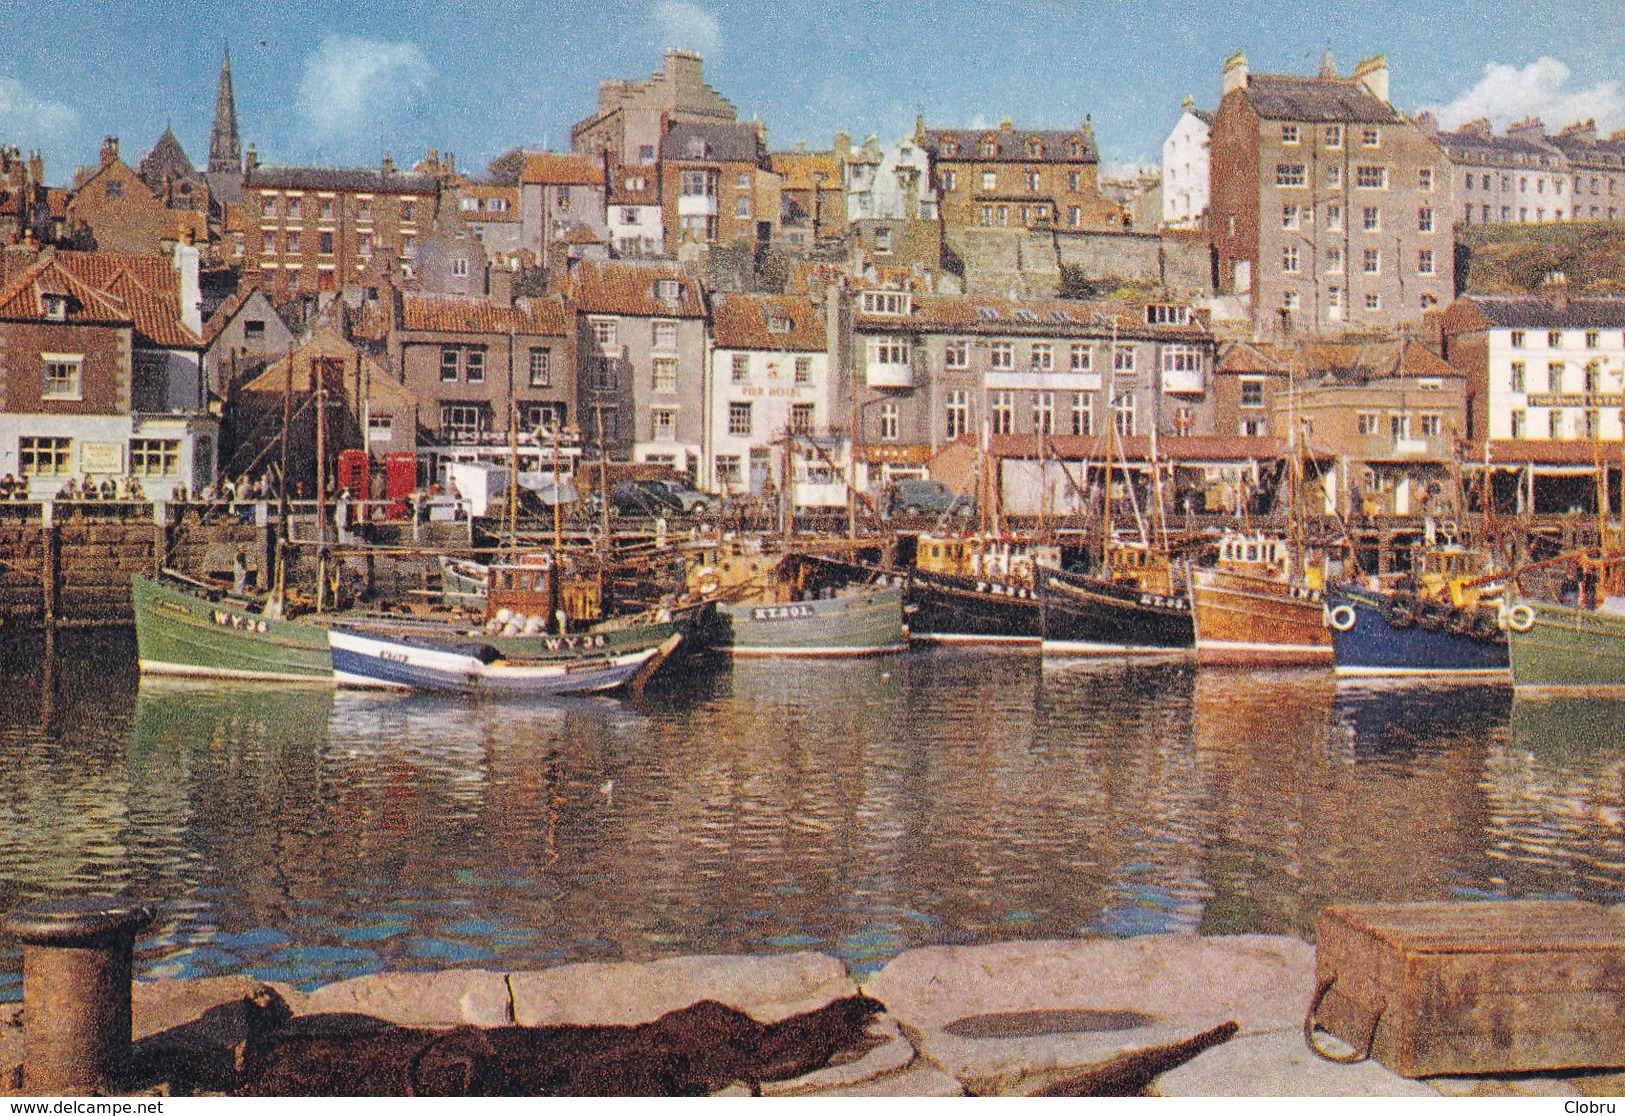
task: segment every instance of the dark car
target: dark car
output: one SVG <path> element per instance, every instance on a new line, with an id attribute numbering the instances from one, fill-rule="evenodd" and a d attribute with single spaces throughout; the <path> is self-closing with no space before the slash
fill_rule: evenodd
<path id="1" fill-rule="evenodd" d="M 693 515 L 705 515 L 713 506 L 715 501 L 712 496 L 694 489 L 685 483 L 666 480 L 657 480 L 644 483 L 657 486 L 670 498 L 676 502 L 682 512 Z"/>
<path id="2" fill-rule="evenodd" d="M 666 516 L 683 511 L 682 503 L 663 487 L 664 482 L 649 480 L 627 480 L 619 483 L 612 491 L 610 499 L 611 507 L 618 514 L 632 516 Z"/>
<path id="3" fill-rule="evenodd" d="M 907 516 L 952 514 L 966 516 L 975 514 L 975 502 L 967 495 L 955 495 L 943 482 L 921 478 L 898 478 L 891 486 L 884 504 L 885 514 Z"/>

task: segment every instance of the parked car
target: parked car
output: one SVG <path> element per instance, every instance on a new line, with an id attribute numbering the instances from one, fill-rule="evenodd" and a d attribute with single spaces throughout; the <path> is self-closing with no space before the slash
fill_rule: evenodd
<path id="1" fill-rule="evenodd" d="M 705 515 L 714 505 L 714 498 L 709 494 L 701 492 L 684 483 L 667 480 L 655 480 L 644 483 L 659 487 L 666 495 L 675 500 L 683 513 L 695 515 Z"/>
<path id="2" fill-rule="evenodd" d="M 898 478 L 889 486 L 883 506 L 885 514 L 910 516 L 950 514 L 968 516 L 974 514 L 976 502 L 966 495 L 955 495 L 943 482 L 922 478 Z"/>
<path id="3" fill-rule="evenodd" d="M 625 480 L 616 485 L 610 495 L 611 509 L 621 515 L 644 516 L 660 516 L 683 512 L 682 504 L 664 486 L 664 482 L 651 480 Z"/>

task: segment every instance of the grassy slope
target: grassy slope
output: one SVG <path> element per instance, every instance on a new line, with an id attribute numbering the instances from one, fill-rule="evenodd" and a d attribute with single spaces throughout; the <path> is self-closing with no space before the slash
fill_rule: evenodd
<path id="1" fill-rule="evenodd" d="M 1571 224 L 1457 226 L 1458 277 L 1465 259 L 1467 292 L 1473 293 L 1533 293 L 1548 272 L 1564 272 L 1573 290 L 1594 293 L 1625 294 L 1625 221 L 1590 221 Z"/>

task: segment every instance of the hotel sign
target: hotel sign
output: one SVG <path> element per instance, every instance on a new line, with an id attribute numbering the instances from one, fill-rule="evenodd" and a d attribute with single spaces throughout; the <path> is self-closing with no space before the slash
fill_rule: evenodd
<path id="1" fill-rule="evenodd" d="M 1625 406 L 1625 394 L 1617 393 L 1586 393 L 1582 394 L 1528 394 L 1527 405 L 1534 407 L 1577 407 L 1596 408 Z"/>

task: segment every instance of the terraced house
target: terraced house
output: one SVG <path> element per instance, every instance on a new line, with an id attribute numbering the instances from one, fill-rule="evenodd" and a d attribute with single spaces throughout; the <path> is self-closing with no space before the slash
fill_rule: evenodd
<path id="1" fill-rule="evenodd" d="M 67 480 L 88 476 L 96 480 L 138 478 L 148 498 L 168 499 L 176 487 L 200 488 L 215 477 L 219 420 L 209 411 L 202 367 L 201 309 L 195 247 L 178 245 L 174 257 L 107 253 L 49 252 L 0 292 L 0 472 L 24 479 L 32 499 L 51 499 Z"/>
<path id="2" fill-rule="evenodd" d="M 1099 158 L 1092 125 L 1087 119 L 1075 130 L 1017 128 L 1007 117 L 997 128 L 927 129 L 920 119 L 913 140 L 929 154 L 940 218 L 946 225 L 1029 228 L 1037 226 L 1081 230 L 1123 229 L 1123 209 L 1099 192 L 1098 169 Z"/>
<path id="3" fill-rule="evenodd" d="M 398 171 L 387 155 L 378 170 L 370 169 L 257 165 L 251 147 L 243 190 L 245 216 L 243 274 L 258 278 L 260 286 L 278 303 L 296 296 L 341 290 L 350 285 L 373 286 L 410 277 L 421 239 L 432 228 L 440 183 L 433 175 Z"/>
<path id="4" fill-rule="evenodd" d="M 612 457 L 669 464 L 678 470 L 695 472 L 702 452 L 707 309 L 704 291 L 696 278 L 674 265 L 623 261 L 584 261 L 575 266 L 566 290 L 567 305 L 574 317 L 580 426 L 589 448 L 601 443 Z"/>
<path id="5" fill-rule="evenodd" d="M 866 289 L 853 295 L 850 356 L 858 381 L 856 448 L 863 483 L 872 487 L 895 476 L 918 475 L 939 449 L 957 440 L 977 440 L 983 435 L 1029 437 L 1039 444 L 1047 436 L 1099 434 L 1111 423 L 1119 437 L 1213 433 L 1213 339 L 1205 321 L 1184 304 L 1152 302 L 1019 301 Z"/>
<path id="6" fill-rule="evenodd" d="M 836 386 L 830 377 L 829 341 L 823 309 L 808 297 L 725 294 L 715 296 L 712 309 L 713 343 L 707 388 L 707 450 L 702 460 L 698 483 L 711 491 L 760 493 L 770 480 L 775 487 L 792 492 L 797 507 L 845 504 L 844 415 L 838 413 Z"/>

